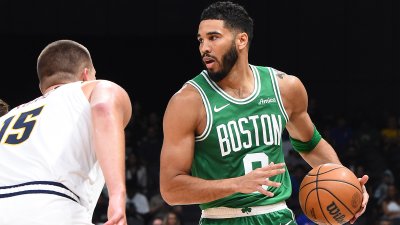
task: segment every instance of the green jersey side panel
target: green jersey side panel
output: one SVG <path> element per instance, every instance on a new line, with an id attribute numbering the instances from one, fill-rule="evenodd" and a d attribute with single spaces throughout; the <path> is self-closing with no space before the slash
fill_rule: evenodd
<path id="1" fill-rule="evenodd" d="M 198 90 L 202 97 L 207 113 L 207 125 L 205 131 L 196 138 L 194 160 L 192 166 L 192 175 L 198 177 L 209 180 L 230 178 L 242 176 L 261 166 L 265 166 L 272 162 L 277 163 L 284 162 L 284 155 L 282 149 L 282 133 L 285 128 L 288 117 L 283 107 L 275 74 L 272 68 L 256 66 L 251 66 L 256 83 L 253 93 L 245 99 L 236 99 L 228 95 L 215 84 L 208 76 L 206 70 L 188 82 Z M 276 195 L 271 198 L 257 192 L 249 194 L 237 193 L 218 200 L 200 205 L 201 209 L 216 207 L 229 207 L 236 208 L 267 205 L 279 202 L 290 197 L 291 193 L 291 184 L 288 171 L 269 179 L 283 183 L 279 188 L 265 187 Z"/>

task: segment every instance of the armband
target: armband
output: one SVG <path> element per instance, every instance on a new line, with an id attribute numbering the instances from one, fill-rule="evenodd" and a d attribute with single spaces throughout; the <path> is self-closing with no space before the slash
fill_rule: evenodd
<path id="1" fill-rule="evenodd" d="M 313 150 L 320 141 L 322 138 L 315 126 L 314 127 L 314 132 L 312 137 L 310 141 L 306 142 L 303 142 L 299 140 L 294 139 L 289 136 L 290 141 L 295 151 L 296 150 L 298 152 L 309 152 Z"/>

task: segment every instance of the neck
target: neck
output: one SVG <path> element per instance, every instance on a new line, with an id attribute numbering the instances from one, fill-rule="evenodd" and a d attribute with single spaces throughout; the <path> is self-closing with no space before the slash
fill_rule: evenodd
<path id="1" fill-rule="evenodd" d="M 249 80 L 252 81 L 253 77 L 251 69 L 249 64 L 247 60 L 240 60 L 240 58 L 239 58 L 236 63 L 228 74 L 224 79 L 220 81 L 221 85 L 226 85 L 232 87 L 232 88 L 244 86 L 242 85 L 249 81 Z"/>
<path id="2" fill-rule="evenodd" d="M 62 85 L 64 85 L 64 83 L 59 84 L 53 85 L 49 87 L 42 92 L 43 94 L 44 95 L 49 92 L 53 90 Z"/>
<path id="3" fill-rule="evenodd" d="M 241 62 L 236 63 L 226 78 L 217 83 L 223 90 L 229 94 L 234 97 L 241 98 L 245 98 L 253 92 L 254 88 L 254 82 L 255 84 L 253 73 L 248 62 Z"/>

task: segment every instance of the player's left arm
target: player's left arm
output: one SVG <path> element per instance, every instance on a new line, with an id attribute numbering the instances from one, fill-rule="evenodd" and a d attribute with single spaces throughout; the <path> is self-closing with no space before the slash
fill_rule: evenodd
<path id="1" fill-rule="evenodd" d="M 297 77 L 281 73 L 278 76 L 278 81 L 283 101 L 284 106 L 289 117 L 286 127 L 289 134 L 292 140 L 296 140 L 302 143 L 308 143 L 313 137 L 316 130 L 312 121 L 307 111 L 308 103 L 308 96 L 305 88 L 301 81 Z M 321 164 L 328 163 L 332 163 L 341 164 L 341 163 L 335 151 L 330 144 L 321 138 L 315 146 L 309 144 L 310 148 L 313 147 L 312 151 L 308 150 L 298 151 L 307 163 L 314 168 L 315 167 Z M 305 145 L 304 148 L 309 147 Z"/>
<path id="2" fill-rule="evenodd" d="M 107 225 L 126 225 L 125 204 L 126 195 L 125 178 L 125 138 L 124 130 L 130 120 L 132 111 L 131 104 L 129 97 L 125 90 L 115 83 L 108 81 L 95 81 L 96 84 L 91 93 L 89 100 L 91 106 L 93 130 L 93 144 L 96 154 L 98 160 L 104 175 L 105 180 L 109 195 L 108 218 Z"/>
<path id="3" fill-rule="evenodd" d="M 277 77 L 283 101 L 284 106 L 289 117 L 289 120 L 286 126 L 289 136 L 303 147 L 305 151 L 299 151 L 300 154 L 307 163 L 314 168 L 315 167 L 321 164 L 328 163 L 332 163 L 341 164 L 336 152 L 330 144 L 321 137 L 318 137 L 319 134 L 317 128 L 312 121 L 307 111 L 308 107 L 308 96 L 305 88 L 301 81 L 297 77 L 278 72 Z M 358 217 L 364 213 L 369 197 L 364 184 L 368 181 L 368 176 L 364 175 L 360 180 L 363 190 L 363 201 L 361 209 L 350 222 L 353 223 Z"/>

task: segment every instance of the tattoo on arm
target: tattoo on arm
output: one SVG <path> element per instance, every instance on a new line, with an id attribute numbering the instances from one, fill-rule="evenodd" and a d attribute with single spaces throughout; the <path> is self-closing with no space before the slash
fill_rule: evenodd
<path id="1" fill-rule="evenodd" d="M 278 78 L 283 79 L 284 75 L 288 75 L 287 74 L 281 71 L 276 70 L 276 73 L 275 73 L 277 77 L 280 77 Z"/>

